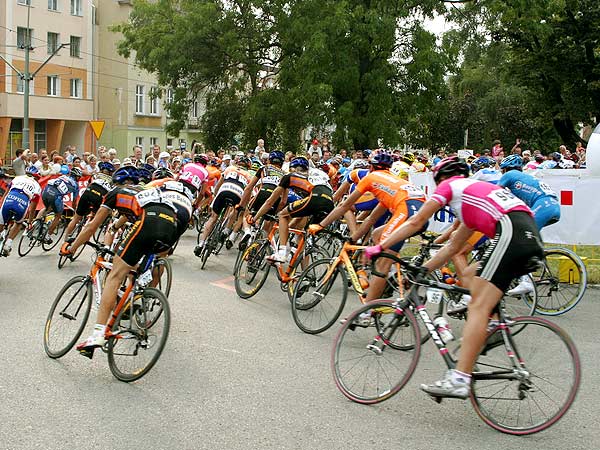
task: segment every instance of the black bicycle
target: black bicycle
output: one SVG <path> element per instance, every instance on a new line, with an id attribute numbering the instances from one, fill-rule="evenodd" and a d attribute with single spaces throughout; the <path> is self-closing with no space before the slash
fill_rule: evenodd
<path id="1" fill-rule="evenodd" d="M 470 396 L 472 405 L 484 422 L 498 431 L 515 435 L 525 435 L 542 431 L 555 423 L 568 411 L 576 396 L 581 381 L 581 364 L 575 344 L 561 328 L 542 318 L 526 316 L 510 318 L 500 302 L 498 309 L 498 322 L 488 328 L 488 337 L 473 370 Z M 421 352 L 421 338 L 418 323 L 412 311 L 417 311 L 448 369 L 455 368 L 456 362 L 425 308 L 426 291 L 431 288 L 468 295 L 468 290 L 422 277 L 419 268 L 391 255 L 384 255 L 399 263 L 414 279 L 414 284 L 405 299 L 387 300 L 376 300 L 361 307 L 350 315 L 335 338 L 331 361 L 335 383 L 344 395 L 353 401 L 364 404 L 373 404 L 389 399 L 404 387 L 414 372 Z"/>

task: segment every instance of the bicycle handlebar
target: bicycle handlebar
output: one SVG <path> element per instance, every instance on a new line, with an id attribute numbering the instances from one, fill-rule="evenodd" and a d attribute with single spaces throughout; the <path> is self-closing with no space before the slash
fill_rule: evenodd
<path id="1" fill-rule="evenodd" d="M 113 256 L 115 256 L 115 252 L 114 252 L 108 248 L 108 247 L 97 244 L 93 242 L 88 241 L 86 244 L 93 248 L 97 252 L 101 254 L 107 254 Z"/>

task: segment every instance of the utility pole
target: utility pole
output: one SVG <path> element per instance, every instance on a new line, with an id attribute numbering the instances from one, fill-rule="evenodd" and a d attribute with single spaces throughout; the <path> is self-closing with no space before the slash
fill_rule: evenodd
<path id="1" fill-rule="evenodd" d="M 23 73 L 16 68 L 0 54 L 0 58 L 10 67 L 11 67 L 24 82 L 24 109 L 23 114 L 22 143 L 23 148 L 29 148 L 29 138 L 30 134 L 29 119 L 30 83 L 40 71 L 61 49 L 70 45 L 70 43 L 59 45 L 47 59 L 32 74 L 30 71 L 30 51 L 35 49 L 31 44 L 30 23 L 30 18 L 31 4 L 29 4 L 28 9 L 26 35 L 24 45 L 21 47 L 25 53 L 24 59 L 25 61 Z"/>

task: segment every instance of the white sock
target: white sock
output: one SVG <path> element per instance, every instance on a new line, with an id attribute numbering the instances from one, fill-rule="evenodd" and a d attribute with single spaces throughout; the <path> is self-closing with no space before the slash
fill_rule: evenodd
<path id="1" fill-rule="evenodd" d="M 471 375 L 469 374 L 464 373 L 455 369 L 451 372 L 452 381 L 454 382 L 461 383 L 468 385 L 470 385 L 471 381 Z"/>
<path id="2" fill-rule="evenodd" d="M 97 323 L 94 327 L 93 332 L 93 336 L 95 337 L 104 336 L 106 329 L 106 325 L 98 324 Z"/>
<path id="3" fill-rule="evenodd" d="M 8 238 L 7 237 L 5 245 L 10 248 L 12 247 L 13 240 Z"/>
<path id="4" fill-rule="evenodd" d="M 205 243 L 205 241 L 203 240 L 199 240 L 198 245 L 198 246 L 203 247 Z"/>

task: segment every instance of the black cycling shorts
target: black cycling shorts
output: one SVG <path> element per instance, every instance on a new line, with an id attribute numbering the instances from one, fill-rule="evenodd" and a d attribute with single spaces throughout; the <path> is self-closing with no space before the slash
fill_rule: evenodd
<path id="1" fill-rule="evenodd" d="M 123 238 L 117 250 L 117 255 L 123 259 L 125 263 L 131 266 L 135 266 L 144 256 L 164 252 L 174 245 L 178 238 L 177 223 L 176 213 L 171 208 L 161 205 L 151 205 L 144 208 L 141 216 Z"/>
<path id="2" fill-rule="evenodd" d="M 323 194 L 313 194 L 312 195 L 300 200 L 298 200 L 288 205 L 287 209 L 291 217 L 305 217 L 312 216 L 311 223 L 312 224 L 321 222 L 334 208 L 334 204 L 330 195 L 322 193 Z"/>
<path id="3" fill-rule="evenodd" d="M 95 213 L 99 208 L 102 203 L 104 195 L 107 193 L 107 190 L 103 188 L 96 185 L 90 185 L 83 193 L 80 198 L 78 202 L 76 210 L 76 214 L 80 216 L 86 216 L 91 213 Z"/>
<path id="4" fill-rule="evenodd" d="M 249 205 L 250 214 L 255 215 L 269 198 L 274 190 L 274 188 L 269 188 L 267 189 L 261 189 L 255 197 L 251 201 Z M 266 214 L 271 215 L 276 215 L 280 200 L 279 198 L 274 205 Z"/>
<path id="5" fill-rule="evenodd" d="M 211 205 L 212 210 L 218 215 L 225 209 L 229 206 L 235 206 L 240 203 L 241 199 L 238 195 L 230 191 L 222 191 L 217 194 L 213 201 Z"/>
<path id="6" fill-rule="evenodd" d="M 496 225 L 496 234 L 482 258 L 477 275 L 493 284 L 504 292 L 508 289 L 512 280 L 528 273 L 527 267 L 530 260 L 535 256 L 542 262 L 544 255 L 543 246 L 536 223 L 528 213 L 520 211 L 516 211 L 503 216 Z"/>

